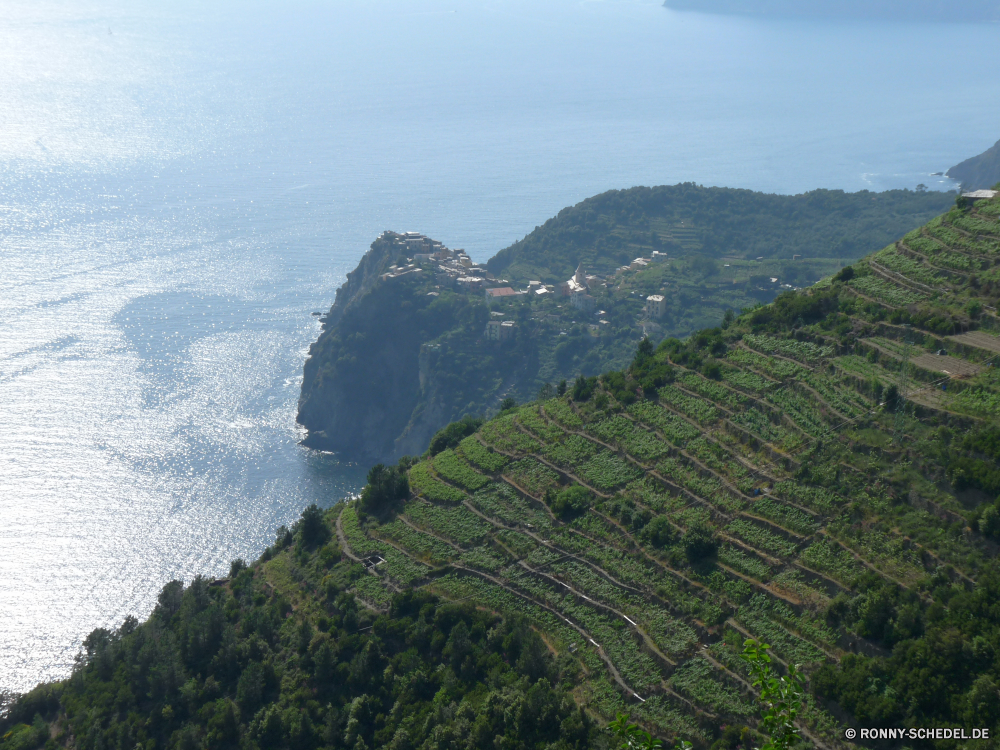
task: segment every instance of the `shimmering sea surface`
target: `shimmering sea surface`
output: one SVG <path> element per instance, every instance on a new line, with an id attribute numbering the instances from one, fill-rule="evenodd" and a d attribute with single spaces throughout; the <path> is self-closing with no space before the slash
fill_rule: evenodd
<path id="1" fill-rule="evenodd" d="M 149 613 L 161 585 L 171 579 L 224 574 L 232 557 L 252 558 L 311 501 L 327 505 L 358 489 L 366 469 L 300 448 L 294 418 L 303 360 L 337 286 L 380 230 L 421 230 L 482 260 L 566 206 L 608 188 L 689 181 L 790 193 L 813 188 L 951 187 L 931 174 L 987 147 L 1000 135 L 1000 79 L 970 65 L 999 47 L 997 26 L 787 22 L 673 13 L 654 1 L 552 2 L 147 2 L 5 0 L 0 18 L 0 689 L 19 690 L 67 674 L 86 632 Z"/>

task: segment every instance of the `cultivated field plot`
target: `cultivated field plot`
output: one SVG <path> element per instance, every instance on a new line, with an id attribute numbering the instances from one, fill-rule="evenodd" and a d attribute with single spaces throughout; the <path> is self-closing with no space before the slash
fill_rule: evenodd
<path id="1" fill-rule="evenodd" d="M 939 372 L 952 377 L 970 377 L 984 370 L 982 365 L 950 355 L 931 354 L 916 346 L 910 345 L 909 361 L 913 366 L 934 372 Z M 893 340 L 880 338 L 866 339 L 866 343 L 876 348 L 882 353 L 901 361 L 905 351 L 905 343 Z"/>
<path id="2" fill-rule="evenodd" d="M 1000 337 L 981 331 L 973 331 L 947 338 L 958 343 L 1000 354 Z"/>
<path id="3" fill-rule="evenodd" d="M 973 433 L 979 420 L 1000 418 L 1000 389 L 991 368 L 961 356 L 931 354 L 922 344 L 909 347 L 912 367 L 963 379 L 946 390 L 928 376 L 913 379 L 908 393 L 926 412 L 898 407 L 891 390 L 900 379 L 901 341 L 872 335 L 880 326 L 909 324 L 917 341 L 950 341 L 1000 354 L 1000 339 L 983 331 L 957 331 L 980 313 L 974 292 L 920 257 L 960 256 L 978 264 L 1000 254 L 1000 244 L 968 234 L 973 221 L 997 226 L 994 215 L 942 219 L 874 257 L 879 273 L 865 260 L 800 300 L 782 320 L 780 303 L 739 316 L 730 327 L 640 350 L 629 371 L 578 381 L 563 397 L 522 405 L 488 422 L 473 436 L 409 468 L 412 496 L 387 522 L 359 521 L 352 506 L 343 511 L 345 540 L 359 555 L 379 551 L 388 560 L 375 571 L 388 588 L 417 585 L 497 611 L 526 614 L 560 657 L 580 662 L 581 695 L 592 712 L 607 719 L 623 709 L 655 733 L 710 742 L 722 724 L 754 724 L 757 707 L 737 651 L 746 637 L 767 641 L 778 664 L 799 663 L 807 675 L 832 674 L 852 650 L 887 654 L 936 594 L 927 581 L 973 581 L 987 549 L 974 533 L 940 522 L 968 513 L 940 478 L 919 465 L 924 456 L 963 445 L 958 430 Z M 801 714 L 800 729 L 818 747 L 841 747 L 842 728 L 815 700 Z M 888 605 L 893 596 L 893 625 L 871 624 Z"/>

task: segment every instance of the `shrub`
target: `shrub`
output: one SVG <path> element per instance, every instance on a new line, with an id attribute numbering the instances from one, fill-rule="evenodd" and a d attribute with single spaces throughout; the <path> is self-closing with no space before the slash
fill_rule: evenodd
<path id="1" fill-rule="evenodd" d="M 650 544 L 659 549 L 666 547 L 675 541 L 677 537 L 676 531 L 666 516 L 656 516 L 642 529 L 642 537 Z"/>
<path id="2" fill-rule="evenodd" d="M 431 440 L 429 447 L 430 456 L 434 456 L 448 448 L 456 447 L 464 438 L 475 433 L 483 422 L 482 418 L 466 415 L 460 420 L 449 424 L 437 432 Z"/>
<path id="3" fill-rule="evenodd" d="M 855 272 L 852 266 L 845 266 L 833 277 L 835 281 L 839 281 L 846 282 L 850 280 L 855 276 Z"/>
<path id="4" fill-rule="evenodd" d="M 569 518 L 580 514 L 589 508 L 592 502 L 592 495 L 590 491 L 579 485 L 574 485 L 557 493 L 551 487 L 546 493 L 546 501 L 554 513 L 562 518 Z"/>
<path id="5" fill-rule="evenodd" d="M 390 514 L 399 501 L 407 497 L 409 493 L 409 484 L 405 473 L 380 463 L 370 469 L 367 476 L 367 484 L 362 492 L 360 503 L 361 511 L 383 519 Z"/>
<path id="6" fill-rule="evenodd" d="M 700 521 L 691 524 L 681 537 L 681 544 L 690 563 L 696 564 L 713 557 L 717 553 L 718 543 L 714 533 L 710 527 Z"/>

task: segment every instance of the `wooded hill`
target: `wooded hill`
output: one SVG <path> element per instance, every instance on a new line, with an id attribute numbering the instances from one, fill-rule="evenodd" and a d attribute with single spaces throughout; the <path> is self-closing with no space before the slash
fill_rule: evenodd
<path id="1" fill-rule="evenodd" d="M 627 370 L 575 381 L 562 395 L 508 409 L 489 422 L 446 430 L 422 460 L 373 469 L 362 497 L 322 514 L 314 507 L 248 570 L 237 563 L 229 580 L 167 585 L 151 621 L 93 633 L 72 678 L 22 697 L 0 728 L 1 748 L 266 747 L 296 748 L 583 747 L 605 743 L 593 726 L 624 710 L 660 737 L 683 737 L 700 747 L 735 748 L 759 715 L 738 646 L 749 635 L 770 643 L 778 663 L 799 663 L 809 676 L 810 701 L 799 722 L 807 746 L 839 749 L 844 727 L 1000 727 L 1000 573 L 996 555 L 1000 538 L 1000 384 L 994 364 L 1000 356 L 1000 200 L 962 205 L 812 289 L 792 293 L 683 341 L 642 344 Z M 955 747 L 944 741 L 911 743 L 913 747 Z"/>
<path id="2" fill-rule="evenodd" d="M 310 430 L 308 444 L 366 463 L 424 452 L 435 431 L 464 415 L 493 414 L 503 398 L 534 399 L 542 384 L 626 367 L 641 337 L 685 336 L 708 325 L 717 325 L 727 309 L 740 309 L 773 300 L 782 285 L 809 285 L 946 210 L 953 196 L 900 190 L 882 193 L 827 191 L 785 196 L 688 184 L 607 192 L 569 208 L 490 260 L 487 268 L 520 290 L 533 279 L 553 284 L 567 280 L 582 261 L 586 272 L 603 276 L 590 287 L 594 310 L 575 310 L 566 296 L 522 294 L 488 303 L 482 292 L 465 292 L 440 279 L 435 262 L 422 262 L 422 272 L 382 281 L 379 276 L 394 265 L 407 263 L 390 232 L 376 240 L 340 292 L 305 365 L 298 420 Z M 483 332 L 490 315 L 517 323 L 516 334 L 504 342 L 485 342 Z M 657 249 L 669 255 L 669 262 L 656 262 L 645 270 L 615 274 L 620 266 Z M 663 317 L 650 321 L 642 311 L 646 295 L 661 294 L 669 300 Z"/>

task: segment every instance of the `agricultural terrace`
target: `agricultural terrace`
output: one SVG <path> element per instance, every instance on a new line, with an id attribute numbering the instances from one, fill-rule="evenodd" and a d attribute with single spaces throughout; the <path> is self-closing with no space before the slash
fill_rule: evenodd
<path id="1" fill-rule="evenodd" d="M 340 512 L 345 544 L 358 556 L 377 551 L 387 557 L 371 574 L 389 590 L 414 585 L 497 612 L 524 612 L 555 654 L 579 663 L 578 699 L 605 721 L 624 709 L 655 735 L 710 743 L 727 724 L 755 726 L 756 698 L 737 653 L 747 636 L 767 641 L 778 664 L 799 663 L 809 677 L 812 696 L 800 720 L 802 735 L 818 747 L 842 747 L 843 726 L 823 707 L 833 700 L 851 717 L 917 723 L 949 722 L 992 662 L 987 658 L 926 703 L 905 675 L 920 668 L 919 645 L 950 623 L 952 604 L 977 595 L 979 578 L 993 576 L 1000 512 L 991 502 L 1000 490 L 1000 382 L 995 364 L 1000 354 L 1000 232 L 998 203 L 989 201 L 956 209 L 813 288 L 739 314 L 728 326 L 640 347 L 628 371 L 578 381 L 564 396 L 509 409 L 453 448 L 425 457 L 409 469 L 411 496 L 386 523 L 360 518 L 353 503 Z M 881 719 L 855 685 L 870 685 L 875 676 L 894 692 L 877 698 Z M 944 357 L 969 366 L 942 372 Z M 982 653 L 993 652 L 989 635 L 979 635 Z M 360 595 L 377 608 L 378 598 L 362 591 Z"/>

